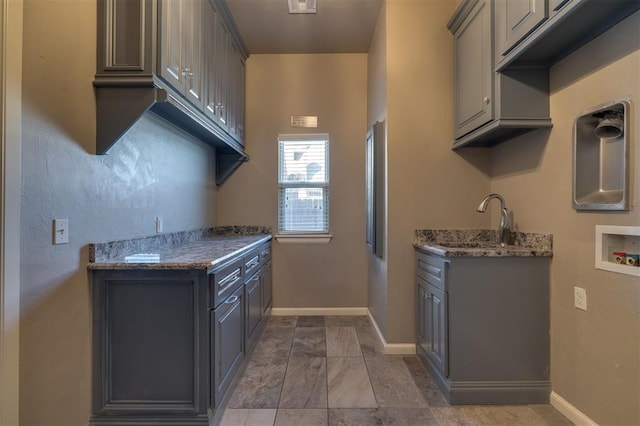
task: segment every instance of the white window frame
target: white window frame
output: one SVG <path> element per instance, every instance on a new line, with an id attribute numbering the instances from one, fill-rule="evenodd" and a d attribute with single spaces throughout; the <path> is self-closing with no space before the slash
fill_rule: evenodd
<path id="1" fill-rule="evenodd" d="M 278 198 L 277 202 L 278 206 L 278 233 L 275 237 L 279 243 L 290 244 L 325 244 L 329 243 L 332 237 L 330 233 L 330 199 L 330 139 L 329 134 L 317 134 L 304 133 L 300 134 L 278 134 Z M 327 229 L 319 231 L 310 230 L 304 231 L 287 231 L 281 229 L 281 207 L 282 203 L 281 199 L 282 189 L 289 188 L 299 187 L 301 184 L 289 184 L 285 182 L 280 182 L 280 169 L 281 165 L 280 150 L 281 142 L 319 141 L 318 140 L 326 141 L 326 156 L 325 163 L 327 178 L 326 182 L 320 184 L 316 183 L 304 183 L 305 187 L 308 186 L 321 188 L 326 191 L 327 197 L 325 201 L 325 209 L 327 217 Z"/>

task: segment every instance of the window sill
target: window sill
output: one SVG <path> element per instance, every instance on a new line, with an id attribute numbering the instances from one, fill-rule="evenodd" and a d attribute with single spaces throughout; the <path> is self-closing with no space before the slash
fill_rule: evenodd
<path id="1" fill-rule="evenodd" d="M 278 234 L 273 237 L 279 242 L 277 243 L 284 244 L 328 244 L 332 238 L 332 234 Z"/>

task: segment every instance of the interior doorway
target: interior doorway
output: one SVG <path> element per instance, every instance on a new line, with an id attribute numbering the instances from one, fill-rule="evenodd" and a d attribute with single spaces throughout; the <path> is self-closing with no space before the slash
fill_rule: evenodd
<path id="1" fill-rule="evenodd" d="M 23 20 L 23 0 L 0 0 L 0 425 L 19 425 L 19 348 L 20 302 L 20 191 L 21 180 L 20 171 L 22 89 L 22 42 Z"/>

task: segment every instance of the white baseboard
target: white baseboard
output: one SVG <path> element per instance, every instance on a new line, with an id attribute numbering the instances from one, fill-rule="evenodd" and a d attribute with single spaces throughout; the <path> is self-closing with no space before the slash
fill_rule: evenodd
<path id="1" fill-rule="evenodd" d="M 383 345 L 384 349 L 384 353 L 387 355 L 413 355 L 416 353 L 416 349 L 415 344 L 411 343 L 397 344 L 391 344 L 387 343 L 375 319 L 367 307 L 367 313 L 374 327 L 379 338 Z"/>
<path id="2" fill-rule="evenodd" d="M 328 307 L 326 308 L 273 308 L 271 314 L 274 316 L 311 316 L 334 315 L 367 315 L 369 310 L 365 307 L 357 307 L 335 308 Z"/>
<path id="3" fill-rule="evenodd" d="M 550 399 L 550 404 L 560 412 L 571 421 L 578 426 L 598 426 L 598 424 L 591 419 L 570 403 L 555 392 L 551 392 Z"/>

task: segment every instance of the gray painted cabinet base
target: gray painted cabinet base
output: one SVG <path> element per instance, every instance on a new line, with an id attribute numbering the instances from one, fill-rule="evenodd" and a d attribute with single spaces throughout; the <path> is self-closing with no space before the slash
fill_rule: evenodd
<path id="1" fill-rule="evenodd" d="M 548 403 L 551 389 L 550 374 L 549 321 L 549 257 L 468 257 L 446 258 L 430 255 L 417 251 L 418 337 L 417 353 L 436 381 L 450 404 L 525 404 Z M 444 300 L 444 320 L 437 320 L 439 313 L 430 314 L 429 306 L 434 305 L 428 297 L 436 294 L 430 288 L 440 289 L 444 292 L 438 300 Z M 442 337 L 433 329 L 443 329 Z M 439 360 L 443 352 L 447 359 Z M 426 303 L 420 304 L 421 294 Z"/>
<path id="2" fill-rule="evenodd" d="M 247 355 L 252 346 L 248 340 L 250 330 L 253 341 L 259 339 L 270 313 L 271 293 L 270 243 L 266 243 L 242 256 L 230 259 L 214 271 L 181 269 L 100 270 L 92 270 L 93 325 L 93 407 L 89 425 L 161 425 L 165 426 L 206 425 L 217 421 L 239 375 L 246 365 Z M 262 286 L 268 287 L 268 293 L 263 295 Z M 250 319 L 251 329 L 246 328 Z"/>

